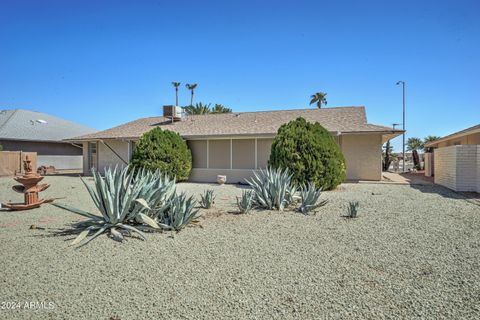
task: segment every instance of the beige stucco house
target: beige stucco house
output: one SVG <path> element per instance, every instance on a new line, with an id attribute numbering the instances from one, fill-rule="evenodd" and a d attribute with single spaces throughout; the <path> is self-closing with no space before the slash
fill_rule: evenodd
<path id="1" fill-rule="evenodd" d="M 109 166 L 125 165 L 129 162 L 137 140 L 146 132 L 155 127 L 159 127 L 177 132 L 186 140 L 192 152 L 193 167 L 189 180 L 199 182 L 214 182 L 219 174 L 226 175 L 229 183 L 241 182 L 252 175 L 253 170 L 267 167 L 272 141 L 281 125 L 302 116 L 309 122 L 318 122 L 332 133 L 342 150 L 346 159 L 347 171 L 347 179 L 362 180 L 381 180 L 381 164 L 382 144 L 403 132 L 383 126 L 368 124 L 364 107 L 337 107 L 339 108 L 308 109 L 255 112 L 238 112 L 227 114 L 194 115 L 185 117 L 180 121 L 173 122 L 167 117 L 153 117 L 140 119 L 103 131 L 70 139 L 72 141 L 83 144 L 85 174 L 88 174 L 88 168 L 94 167 L 101 170 Z"/>
<path id="2" fill-rule="evenodd" d="M 480 124 L 475 126 L 462 130 L 446 136 L 440 139 L 426 144 L 425 147 L 433 149 L 433 157 L 426 157 L 432 159 L 429 165 L 433 166 L 434 182 L 457 191 L 473 191 L 480 192 Z"/>

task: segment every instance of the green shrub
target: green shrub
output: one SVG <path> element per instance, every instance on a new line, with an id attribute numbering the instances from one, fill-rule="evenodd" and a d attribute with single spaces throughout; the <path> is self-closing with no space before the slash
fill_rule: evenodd
<path id="1" fill-rule="evenodd" d="M 177 181 L 187 180 L 192 167 L 192 159 L 191 152 L 186 143 L 179 134 L 168 130 L 163 130 L 160 128 L 154 128 L 143 135 L 136 145 L 130 165 L 135 168 L 145 168 L 149 170 L 159 170 L 163 173 L 171 177 L 175 177 Z"/>
<path id="2" fill-rule="evenodd" d="M 309 182 L 313 182 L 317 188 L 324 190 L 331 190 L 338 186 L 346 178 L 346 169 L 344 157 L 339 146 L 335 141 L 332 135 L 318 123 L 310 123 L 300 117 L 295 120 L 281 126 L 272 144 L 269 165 L 275 168 L 288 168 L 292 176 L 292 182 L 301 185 Z"/>

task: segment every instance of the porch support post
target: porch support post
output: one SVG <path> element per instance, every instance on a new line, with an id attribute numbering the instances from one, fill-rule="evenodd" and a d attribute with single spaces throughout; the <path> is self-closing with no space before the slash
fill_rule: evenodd
<path id="1" fill-rule="evenodd" d="M 209 169 L 209 141 L 207 138 L 207 169 Z"/>

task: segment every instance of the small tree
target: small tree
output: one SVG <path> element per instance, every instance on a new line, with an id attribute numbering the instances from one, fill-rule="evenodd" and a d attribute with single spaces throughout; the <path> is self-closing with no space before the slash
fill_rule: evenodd
<path id="1" fill-rule="evenodd" d="M 311 105 L 315 103 L 320 110 L 322 106 L 322 103 L 327 106 L 327 102 L 326 97 L 327 93 L 322 92 L 318 92 L 312 95 L 311 94 L 311 98 L 310 105 Z"/>
<path id="2" fill-rule="evenodd" d="M 207 114 L 228 113 L 232 113 L 232 109 L 226 107 L 221 104 L 215 104 L 212 108 L 211 103 L 205 104 L 201 102 L 200 102 L 193 105 L 184 107 L 185 112 L 189 115 L 202 115 Z"/>
<path id="3" fill-rule="evenodd" d="M 309 182 L 313 182 L 317 188 L 321 188 L 324 190 L 331 190 L 338 186 L 346 178 L 346 169 L 344 157 L 338 145 L 331 134 L 317 122 L 312 124 L 300 117 L 295 120 L 281 126 L 272 144 L 270 158 L 268 163 L 271 167 L 278 168 L 288 168 L 289 172 L 293 174 L 292 181 L 297 184 L 305 184 Z"/>
<path id="4" fill-rule="evenodd" d="M 178 97 L 179 87 L 181 83 L 179 82 L 172 82 L 173 87 L 175 88 L 176 96 L 176 106 L 180 105 L 179 104 L 179 101 Z"/>
<path id="5" fill-rule="evenodd" d="M 418 170 L 420 170 L 420 161 L 418 153 L 418 150 L 422 150 L 424 148 L 424 144 L 422 140 L 418 138 L 414 137 L 407 139 L 407 149 L 408 151 L 412 151 L 412 156 L 414 164 L 414 167 Z"/>
<path id="6" fill-rule="evenodd" d="M 425 147 L 425 144 L 441 139 L 441 137 L 432 135 L 428 135 L 430 136 L 425 137 L 423 141 L 423 147 L 425 152 L 432 152 L 432 148 L 428 147 Z"/>
<path id="7" fill-rule="evenodd" d="M 428 136 L 424 138 L 423 144 L 425 144 L 441 139 L 441 137 L 440 136 L 428 135 Z"/>
<path id="8" fill-rule="evenodd" d="M 196 83 L 194 84 L 186 84 L 186 88 L 191 91 L 191 97 L 190 106 L 193 106 L 193 102 L 195 90 L 197 88 L 197 84 Z"/>
<path id="9" fill-rule="evenodd" d="M 179 134 L 168 130 L 163 130 L 157 127 L 144 134 L 137 143 L 130 164 L 134 168 L 144 167 L 151 170 L 159 170 L 163 173 L 175 178 L 179 181 L 188 179 L 192 166 L 192 159 L 191 152 L 186 143 Z"/>
<path id="10" fill-rule="evenodd" d="M 390 139 L 385 145 L 384 147 L 385 151 L 383 153 L 382 166 L 383 171 L 388 171 L 389 168 L 392 161 L 392 152 L 393 148 L 390 143 Z"/>
<path id="11" fill-rule="evenodd" d="M 224 106 L 225 105 L 219 104 L 215 104 L 211 111 L 213 113 L 232 113 L 232 109 Z"/>
<path id="12" fill-rule="evenodd" d="M 209 114 L 211 113 L 211 109 L 210 108 L 211 104 L 204 104 L 201 102 L 197 103 L 196 102 L 195 106 L 191 105 L 183 108 L 188 115 L 200 115 Z"/>

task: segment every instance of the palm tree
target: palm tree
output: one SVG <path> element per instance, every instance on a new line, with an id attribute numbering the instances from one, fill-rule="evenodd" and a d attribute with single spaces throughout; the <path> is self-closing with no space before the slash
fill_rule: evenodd
<path id="1" fill-rule="evenodd" d="M 179 105 L 178 96 L 179 87 L 181 83 L 179 82 L 172 82 L 173 87 L 174 86 L 176 93 L 176 106 L 178 106 Z"/>
<path id="2" fill-rule="evenodd" d="M 420 160 L 418 154 L 418 150 L 422 150 L 424 148 L 424 144 L 422 140 L 418 138 L 414 137 L 412 137 L 407 140 L 407 149 L 408 151 L 412 151 L 412 156 L 414 163 L 414 167 L 419 170 L 420 170 Z"/>
<path id="3" fill-rule="evenodd" d="M 407 140 L 407 150 L 409 151 L 418 150 L 422 150 L 424 145 L 423 141 L 419 138 L 415 137 L 412 137 Z"/>
<path id="4" fill-rule="evenodd" d="M 424 144 L 425 144 L 441 139 L 441 137 L 437 136 L 430 135 L 424 138 Z"/>
<path id="5" fill-rule="evenodd" d="M 424 145 L 431 142 L 441 139 L 441 137 L 437 136 L 430 135 L 426 137 L 425 137 L 423 142 L 424 144 Z M 424 147 L 424 151 L 427 152 L 432 152 L 432 150 L 433 148 Z"/>
<path id="6" fill-rule="evenodd" d="M 194 92 L 197 86 L 196 82 L 195 84 L 186 84 L 187 89 L 191 91 L 191 101 L 190 106 L 194 106 L 193 105 Z"/>
<path id="7" fill-rule="evenodd" d="M 189 115 L 202 115 L 211 113 L 211 109 L 210 108 L 211 104 L 203 104 L 200 102 L 199 104 L 198 102 L 195 106 L 191 105 L 184 108 L 185 112 Z"/>
<path id="8" fill-rule="evenodd" d="M 215 106 L 213 107 L 211 112 L 214 113 L 232 113 L 232 109 L 228 108 L 221 104 L 215 104 Z"/>
<path id="9" fill-rule="evenodd" d="M 327 102 L 326 97 L 327 93 L 322 92 L 318 92 L 314 94 L 311 97 L 310 105 L 316 103 L 318 108 L 321 109 L 322 105 L 322 103 L 327 106 Z"/>

